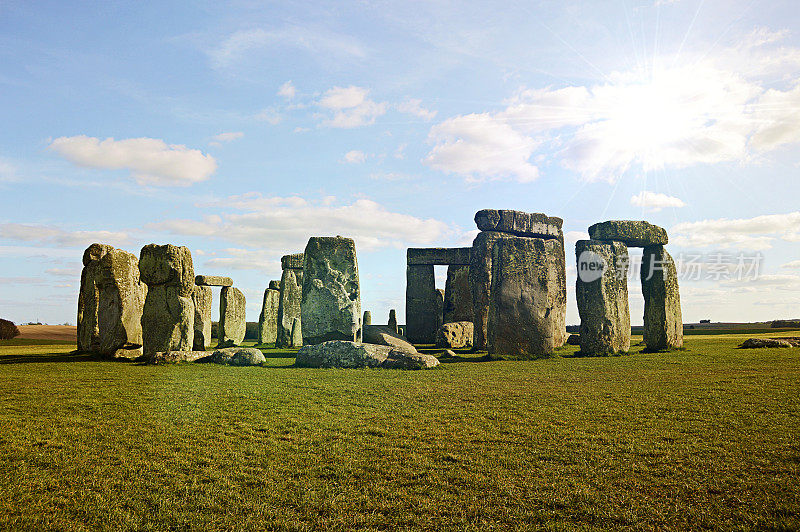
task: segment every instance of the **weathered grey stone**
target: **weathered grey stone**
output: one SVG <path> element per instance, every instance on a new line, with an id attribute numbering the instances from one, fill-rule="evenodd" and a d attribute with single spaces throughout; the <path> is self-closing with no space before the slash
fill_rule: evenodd
<path id="1" fill-rule="evenodd" d="M 273 283 L 278 284 L 274 281 L 270 281 L 270 287 L 265 290 L 263 299 L 261 312 L 259 316 L 259 336 L 258 340 L 259 344 L 274 344 L 277 339 L 278 319 L 279 311 L 280 293 L 279 289 L 273 288 Z"/>
<path id="2" fill-rule="evenodd" d="M 301 314 L 303 345 L 316 344 L 332 340 L 357 340 L 361 334 L 361 309 L 360 288 L 355 243 L 351 238 L 338 237 L 310 237 L 304 253 L 304 258 Z"/>
<path id="3" fill-rule="evenodd" d="M 174 351 L 158 352 L 154 353 L 149 359 L 149 364 L 169 364 L 185 362 L 195 362 L 210 358 L 211 353 L 204 350 L 183 350 L 179 351 Z"/>
<path id="4" fill-rule="evenodd" d="M 477 227 L 482 231 L 495 231 L 514 235 L 547 239 L 554 238 L 560 238 L 562 231 L 563 219 L 555 217 L 551 217 L 541 213 L 531 213 L 509 210 L 484 209 L 476 213 L 475 220 Z"/>
<path id="5" fill-rule="evenodd" d="M 592 240 L 611 241 L 618 241 L 630 247 L 643 247 L 651 245 L 666 245 L 668 242 L 668 236 L 666 230 L 645 221 L 641 221 L 621 220 L 622 221 L 608 221 L 592 225 L 589 229 L 589 235 Z"/>
<path id="6" fill-rule="evenodd" d="M 301 318 L 296 316 L 293 320 L 291 332 L 291 347 L 299 347 L 303 346 L 303 338 L 302 331 Z"/>
<path id="7" fill-rule="evenodd" d="M 474 334 L 473 343 L 473 350 L 483 350 L 487 349 L 488 320 L 492 274 L 492 251 L 494 243 L 499 239 L 511 237 L 510 235 L 492 231 L 483 231 L 476 236 L 473 242 L 469 275 L 470 288 L 472 293 Z"/>
<path id="8" fill-rule="evenodd" d="M 280 291 L 280 281 L 278 280 L 271 280 L 268 287 L 269 289 L 274 290 Z"/>
<path id="9" fill-rule="evenodd" d="M 434 265 L 407 265 L 406 303 L 406 335 L 411 343 L 422 344 L 432 344 L 435 340 L 435 335 L 438 324 L 438 320 L 436 304 L 437 294 L 435 284 Z"/>
<path id="10" fill-rule="evenodd" d="M 237 288 L 230 286 L 222 287 L 220 301 L 219 340 L 218 347 L 222 348 L 229 347 L 238 346 L 243 342 L 246 330 L 246 302 L 244 294 Z"/>
<path id="11" fill-rule="evenodd" d="M 436 289 L 435 294 L 435 300 L 434 298 L 435 305 L 436 319 L 435 328 L 437 331 L 443 323 L 444 301 L 444 289 Z"/>
<path id="12" fill-rule="evenodd" d="M 407 253 L 407 265 L 469 265 L 471 248 L 408 248 Z"/>
<path id="13" fill-rule="evenodd" d="M 191 297 L 195 286 L 194 280 L 195 278 L 191 254 L 188 248 L 182 246 L 149 244 L 143 247 L 140 253 L 139 266 L 142 281 L 149 286 L 166 285 L 177 287 L 180 297 Z"/>
<path id="14" fill-rule="evenodd" d="M 363 312 L 362 327 L 363 328 L 372 325 L 372 318 L 371 311 L 366 310 Z"/>
<path id="15" fill-rule="evenodd" d="M 266 362 L 265 356 L 259 349 L 253 348 L 233 347 L 215 350 L 211 355 L 209 361 L 216 364 L 236 366 L 257 366 Z"/>
<path id="16" fill-rule="evenodd" d="M 211 345 L 212 308 L 213 302 L 213 294 L 212 289 L 207 286 L 198 286 L 195 287 L 192 297 L 195 311 L 194 318 L 194 337 L 193 346 L 194 350 L 202 351 Z"/>
<path id="17" fill-rule="evenodd" d="M 303 344 L 294 345 L 292 341 L 292 334 L 294 319 L 301 316 L 302 287 L 303 279 L 303 270 L 295 268 L 287 268 L 283 270 L 281 282 L 278 316 L 276 347 L 286 348 L 287 347 L 298 347 Z M 285 257 L 295 257 L 298 255 L 290 255 Z"/>
<path id="18" fill-rule="evenodd" d="M 444 295 L 443 323 L 448 323 L 464 321 L 472 322 L 473 314 L 472 295 L 469 282 L 469 266 L 451 266 L 448 267 Z M 470 338 L 470 346 L 472 341 Z"/>
<path id="19" fill-rule="evenodd" d="M 631 333 L 627 283 L 628 255 L 627 247 L 619 242 L 604 242 L 593 240 L 581 240 L 576 243 L 576 255 L 580 269 L 581 253 L 591 252 L 602 259 L 605 265 L 601 276 L 589 282 L 581 281 L 580 270 L 576 286 L 576 292 L 579 314 L 581 319 L 580 336 L 581 353 L 588 355 L 606 355 L 629 351 Z"/>
<path id="20" fill-rule="evenodd" d="M 161 245 L 150 244 L 143 247 L 140 254 L 139 267 L 142 281 L 149 285 L 141 319 L 144 355 L 151 358 L 155 352 L 178 351 L 192 350 L 194 334 L 194 305 L 192 298 L 194 291 L 194 270 L 190 251 L 185 246 Z"/>
<path id="21" fill-rule="evenodd" d="M 414 352 L 416 351 L 413 345 L 406 340 L 402 335 L 398 335 L 396 331 L 387 326 L 374 325 L 364 326 L 363 339 L 365 343 L 379 345 L 386 345 L 403 349 Z"/>
<path id="22" fill-rule="evenodd" d="M 680 296 L 676 268 L 673 259 L 663 246 L 657 245 L 644 247 L 641 269 L 642 292 L 645 300 L 644 315 L 644 340 L 648 350 L 662 350 L 683 347 L 683 327 Z"/>
<path id="23" fill-rule="evenodd" d="M 295 364 L 300 367 L 347 368 L 375 368 L 379 367 L 401 369 L 425 369 L 435 367 L 439 364 L 439 360 L 430 355 L 425 355 L 388 346 L 368 344 L 346 341 L 330 341 L 319 344 L 305 346 L 298 351 Z"/>
<path id="24" fill-rule="evenodd" d="M 488 350 L 490 354 L 506 357 L 530 359 L 551 356 L 563 340 L 565 327 L 561 319 L 565 296 L 562 292 L 565 287 L 562 244 L 559 240 L 511 236 L 494 242 L 492 277 L 488 323 Z"/>
<path id="25" fill-rule="evenodd" d="M 550 264 L 556 269 L 556 278 L 558 286 L 558 290 L 555 295 L 555 302 L 553 307 L 554 317 L 553 315 L 554 331 L 554 344 L 556 348 L 564 346 L 567 342 L 569 335 L 566 328 L 566 316 L 568 303 L 567 298 L 566 267 L 566 261 L 563 234 L 562 237 L 556 240 L 558 244 L 553 244 L 556 248 L 556 260 Z"/>
<path id="26" fill-rule="evenodd" d="M 458 348 L 471 347 L 473 339 L 473 324 L 471 321 L 448 322 L 439 327 L 436 338 L 436 346 L 442 348 Z"/>
<path id="27" fill-rule="evenodd" d="M 281 258 L 282 269 L 303 269 L 304 265 L 304 255 L 305 254 L 301 253 L 286 255 Z"/>
<path id="28" fill-rule="evenodd" d="M 78 306 L 78 350 L 92 352 L 104 357 L 121 358 L 135 358 L 142 355 L 142 331 L 141 320 L 147 288 L 140 280 L 137 257 L 127 252 L 102 244 L 92 244 L 83 254 L 84 267 L 82 272 Z"/>
<path id="29" fill-rule="evenodd" d="M 195 284 L 201 286 L 214 286 L 225 287 L 233 285 L 233 280 L 229 277 L 220 276 L 200 275 L 195 276 Z"/>
<path id="30" fill-rule="evenodd" d="M 751 338 L 744 341 L 739 347 L 744 349 L 761 348 L 788 348 L 800 346 L 800 338 Z"/>
<path id="31" fill-rule="evenodd" d="M 396 332 L 394 333 L 398 333 L 398 327 L 396 315 L 396 310 L 394 309 L 390 309 L 389 313 L 388 326 L 390 330 Z"/>

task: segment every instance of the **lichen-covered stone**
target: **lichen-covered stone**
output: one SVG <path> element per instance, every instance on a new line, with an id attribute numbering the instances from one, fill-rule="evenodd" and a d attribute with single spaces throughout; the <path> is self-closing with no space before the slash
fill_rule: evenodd
<path id="1" fill-rule="evenodd" d="M 278 280 L 270 280 L 268 288 L 270 289 L 279 291 L 280 289 L 280 281 Z"/>
<path id="2" fill-rule="evenodd" d="M 473 242 L 469 275 L 469 282 L 472 295 L 474 332 L 473 349 L 478 350 L 483 350 L 487 349 L 488 320 L 492 271 L 492 250 L 495 242 L 500 239 L 510 237 L 510 235 L 494 231 L 483 231 L 475 237 Z"/>
<path id="3" fill-rule="evenodd" d="M 471 322 L 473 318 L 472 299 L 472 295 L 469 282 L 469 265 L 465 266 L 449 266 L 447 270 L 447 275 L 444 296 L 443 323 L 448 323 L 466 321 Z M 470 338 L 470 344 L 473 342 Z"/>
<path id="4" fill-rule="evenodd" d="M 200 275 L 195 276 L 195 284 L 202 286 L 214 286 L 225 287 L 233 285 L 233 280 L 229 277 L 220 276 Z"/>
<path id="5" fill-rule="evenodd" d="M 299 367 L 335 368 L 379 368 L 377 367 L 400 369 L 426 369 L 435 367 L 439 365 L 439 360 L 432 356 L 403 350 L 395 347 L 369 344 L 346 341 L 330 341 L 319 344 L 305 346 L 298 351 L 295 364 Z"/>
<path id="6" fill-rule="evenodd" d="M 139 265 L 141 280 L 149 286 L 162 285 L 169 285 L 177 288 L 180 297 L 191 297 L 195 284 L 195 278 L 191 253 L 185 246 L 163 245 L 150 244 L 143 247 L 140 254 Z"/>
<path id="7" fill-rule="evenodd" d="M 294 317 L 291 330 L 291 347 L 299 347 L 303 346 L 302 324 L 300 317 Z"/>
<path id="8" fill-rule="evenodd" d="M 436 347 L 443 348 L 463 348 L 472 346 L 473 336 L 473 323 L 470 321 L 453 322 L 445 323 L 439 327 L 436 337 Z"/>
<path id="9" fill-rule="evenodd" d="M 751 338 L 744 341 L 739 347 L 744 349 L 763 348 L 783 348 L 800 347 L 800 338 Z"/>
<path id="10" fill-rule="evenodd" d="M 432 344 L 435 340 L 435 335 L 439 320 L 436 302 L 438 296 L 435 285 L 434 265 L 407 265 L 406 301 L 406 336 L 412 343 L 423 344 Z"/>
<path id="11" fill-rule="evenodd" d="M 471 248 L 407 248 L 407 265 L 469 265 Z"/>
<path id="12" fill-rule="evenodd" d="M 490 303 L 487 330 L 487 346 L 490 354 L 503 357 L 534 359 L 552 355 L 556 347 L 563 345 L 565 330 L 563 321 L 565 302 L 565 270 L 562 243 L 558 240 L 510 236 L 495 241 L 493 249 Z"/>
<path id="13" fill-rule="evenodd" d="M 83 254 L 84 267 L 82 272 L 78 306 L 77 338 L 79 350 L 94 353 L 104 357 L 117 358 L 135 358 L 142 355 L 142 329 L 141 320 L 147 287 L 141 282 L 137 259 L 133 254 L 102 244 L 92 244 Z"/>
<path id="14" fill-rule="evenodd" d="M 388 322 L 388 326 L 390 330 L 396 332 L 394 333 L 398 333 L 398 325 L 396 315 L 396 310 L 394 309 L 390 309 L 389 314 Z"/>
<path id="15" fill-rule="evenodd" d="M 303 344 L 295 345 L 292 340 L 292 334 L 294 319 L 301 316 L 302 287 L 303 279 L 302 261 L 299 268 L 284 268 L 280 284 L 280 293 L 278 317 L 276 347 L 298 347 Z M 288 266 L 297 265 L 298 257 L 302 258 L 303 254 L 286 255 L 282 259 L 282 263 Z"/>
<path id="16" fill-rule="evenodd" d="M 668 236 L 666 230 L 662 228 L 645 221 L 615 220 L 594 224 L 589 229 L 589 235 L 592 240 L 608 241 L 615 241 L 620 242 L 629 247 L 643 247 L 653 245 L 666 245 L 668 242 Z"/>
<path id="17" fill-rule="evenodd" d="M 660 245 L 644 247 L 641 269 L 642 292 L 645 300 L 644 315 L 644 340 L 648 350 L 663 350 L 683 347 L 683 329 L 681 305 L 676 266 L 670 254 Z"/>
<path id="18" fill-rule="evenodd" d="M 192 350 L 194 335 L 194 304 L 191 297 L 180 296 L 181 291 L 178 286 L 165 284 L 149 286 L 146 297 L 141 320 L 142 326 L 144 355 L 151 357 L 155 352 Z"/>
<path id="19" fill-rule="evenodd" d="M 207 286 L 202 286 L 196 285 L 192 297 L 195 311 L 194 318 L 194 335 L 193 346 L 194 350 L 202 351 L 211 345 L 211 336 L 213 297 L 212 289 Z"/>
<path id="20" fill-rule="evenodd" d="M 273 283 L 278 284 L 273 281 L 265 291 L 262 304 L 262 309 L 259 318 L 259 335 L 258 342 L 261 344 L 274 344 L 277 339 L 278 320 L 280 296 L 280 290 L 273 288 Z"/>
<path id="21" fill-rule="evenodd" d="M 282 269 L 303 269 L 304 265 L 304 253 L 298 253 L 282 256 L 281 261 Z"/>
<path id="22" fill-rule="evenodd" d="M 231 348 L 218 349 L 212 352 L 209 361 L 216 364 L 236 366 L 258 366 L 266 362 L 263 352 L 258 349 L 254 348 L 231 347 Z"/>
<path id="23" fill-rule="evenodd" d="M 237 287 L 223 287 L 221 291 L 220 304 L 219 339 L 218 348 L 238 346 L 243 342 L 246 330 L 246 302 L 244 294 Z"/>
<path id="24" fill-rule="evenodd" d="M 410 351 L 416 351 L 413 345 L 406 340 L 402 335 L 400 335 L 394 330 L 387 326 L 374 325 L 364 326 L 363 339 L 364 343 L 379 345 L 386 345 L 403 349 Z"/>
<path id="25" fill-rule="evenodd" d="M 581 255 L 585 252 L 590 252 L 602 258 L 605 265 L 601 276 L 590 282 L 581 281 L 580 271 L 576 285 L 576 292 L 579 315 L 581 319 L 580 336 L 581 353 L 587 355 L 606 355 L 629 351 L 631 333 L 627 283 L 628 255 L 627 247 L 619 242 L 605 242 L 593 240 L 581 240 L 576 243 L 576 256 L 580 267 Z"/>
<path id="26" fill-rule="evenodd" d="M 520 236 L 549 239 L 550 238 L 559 238 L 562 233 L 563 219 L 549 216 L 542 213 L 532 213 L 510 210 L 483 209 L 477 212 L 475 216 L 476 226 L 482 231 L 493 231 Z"/>
<path id="27" fill-rule="evenodd" d="M 372 325 L 372 318 L 371 311 L 367 310 L 363 311 L 362 328 Z"/>
<path id="28" fill-rule="evenodd" d="M 149 359 L 149 364 L 170 364 L 186 362 L 195 362 L 210 358 L 210 353 L 204 350 L 185 350 L 181 351 L 174 351 L 158 352 L 154 353 Z"/>
<path id="29" fill-rule="evenodd" d="M 310 237 L 304 253 L 303 279 L 301 311 L 302 332 L 304 345 L 316 344 L 332 340 L 357 340 L 360 336 L 361 309 L 360 288 L 355 246 L 353 239 L 338 237 Z"/>
<path id="30" fill-rule="evenodd" d="M 438 330 L 443 323 L 444 303 L 444 289 L 436 289 L 434 298 L 435 310 L 436 317 L 435 330 Z"/>

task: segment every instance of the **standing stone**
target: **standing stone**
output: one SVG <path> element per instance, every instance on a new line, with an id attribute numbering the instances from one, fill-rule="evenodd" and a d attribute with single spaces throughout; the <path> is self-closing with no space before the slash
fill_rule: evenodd
<path id="1" fill-rule="evenodd" d="M 277 330 L 276 347 L 284 348 L 293 346 L 292 337 L 292 330 L 295 318 L 300 318 L 301 310 L 303 275 L 303 267 L 304 255 L 300 253 L 282 257 L 283 274 L 280 283 L 280 293 Z"/>
<path id="2" fill-rule="evenodd" d="M 493 247 L 491 290 L 487 340 L 489 353 L 495 355 L 530 359 L 551 356 L 562 340 L 561 328 L 563 276 L 560 264 L 563 260 L 563 248 L 559 240 L 510 236 L 496 241 Z"/>
<path id="3" fill-rule="evenodd" d="M 237 288 L 230 286 L 221 288 L 220 307 L 219 336 L 218 348 L 239 346 L 243 342 L 246 330 L 246 302 L 244 294 Z"/>
<path id="4" fill-rule="evenodd" d="M 274 344 L 277 339 L 278 318 L 280 297 L 279 282 L 275 281 L 271 281 L 268 288 L 265 290 L 263 299 L 261 312 L 259 316 L 259 336 L 258 340 L 259 344 Z"/>
<path id="5" fill-rule="evenodd" d="M 291 335 L 291 347 L 303 347 L 303 338 L 302 333 L 301 318 L 295 317 L 293 320 Z"/>
<path id="6" fill-rule="evenodd" d="M 388 326 L 394 333 L 398 333 L 398 326 L 396 316 L 396 310 L 394 309 L 390 309 L 389 313 Z"/>
<path id="7" fill-rule="evenodd" d="M 78 349 L 84 351 L 93 352 L 104 357 L 123 358 L 135 358 L 142 355 L 142 335 L 141 320 L 147 288 L 140 280 L 138 261 L 135 256 L 125 251 L 101 244 L 94 244 L 85 250 L 78 309 Z"/>
<path id="8" fill-rule="evenodd" d="M 435 324 L 437 332 L 443 323 L 444 301 L 444 289 L 436 289 L 435 294 L 435 302 L 436 322 Z M 435 340 L 435 334 L 434 337 Z"/>
<path id="9" fill-rule="evenodd" d="M 151 357 L 157 352 L 168 351 L 187 351 L 192 349 L 194 334 L 194 305 L 192 298 L 194 291 L 194 273 L 192 259 L 189 249 L 183 246 L 149 244 L 143 247 L 140 254 L 139 265 L 141 280 L 147 284 L 148 289 L 141 320 L 142 326 L 144 355 Z"/>
<path id="10" fill-rule="evenodd" d="M 472 294 L 474 334 L 473 345 L 473 350 L 482 350 L 487 349 L 488 319 L 490 301 L 489 297 L 491 285 L 492 265 L 492 250 L 495 242 L 510 235 L 492 231 L 483 231 L 474 238 L 469 269 L 469 282 Z"/>
<path id="11" fill-rule="evenodd" d="M 372 320 L 371 311 L 366 310 L 368 311 L 364 311 L 363 315 L 362 324 L 362 329 L 372 325 Z"/>
<path id="12" fill-rule="evenodd" d="M 569 337 L 566 327 L 567 299 L 566 266 L 565 248 L 563 236 L 556 240 L 556 260 L 551 263 L 551 266 L 556 269 L 556 276 L 558 287 L 555 303 L 553 307 L 554 316 L 553 321 L 555 329 L 554 332 L 554 341 L 556 349 L 566 345 Z"/>
<path id="13" fill-rule="evenodd" d="M 202 351 L 211 345 L 212 308 L 213 300 L 213 296 L 212 289 L 207 286 L 202 286 L 196 285 L 192 297 L 195 309 L 194 320 L 194 332 L 193 349 L 196 351 Z"/>
<path id="14" fill-rule="evenodd" d="M 581 353 L 588 355 L 606 355 L 629 351 L 631 333 L 627 283 L 628 257 L 627 247 L 619 242 L 604 242 L 592 240 L 581 240 L 576 243 L 576 253 L 578 264 L 578 279 L 576 285 L 577 304 L 581 320 L 580 333 Z M 602 263 L 600 269 L 594 269 L 589 265 Z"/>
<path id="15" fill-rule="evenodd" d="M 311 345 L 333 340 L 359 341 L 361 337 L 361 309 L 360 288 L 355 246 L 353 239 L 338 237 L 311 237 L 306 245 L 303 275 L 301 314 L 303 345 Z"/>
<path id="16" fill-rule="evenodd" d="M 669 253 L 660 245 L 653 245 L 644 248 L 641 271 L 642 291 L 645 299 L 644 318 L 644 340 L 648 350 L 662 350 L 683 347 L 683 328 L 679 288 L 675 264 Z"/>
<path id="17" fill-rule="evenodd" d="M 406 303 L 406 336 L 411 343 L 422 344 L 429 344 L 434 343 L 439 320 L 436 304 L 437 295 L 433 265 L 407 265 Z"/>
<path id="18" fill-rule="evenodd" d="M 465 321 L 471 322 L 473 318 L 473 313 L 472 296 L 469 281 L 469 266 L 453 265 L 449 265 L 447 271 L 447 275 L 444 296 L 443 323 L 449 323 Z"/>

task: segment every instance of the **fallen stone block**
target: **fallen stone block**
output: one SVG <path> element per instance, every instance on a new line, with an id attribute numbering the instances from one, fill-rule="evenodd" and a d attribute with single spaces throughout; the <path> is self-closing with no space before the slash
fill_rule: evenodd
<path id="1" fill-rule="evenodd" d="M 375 368 L 379 367 L 401 369 L 429 369 L 439 365 L 439 360 L 431 355 L 425 355 L 400 349 L 394 347 L 337 340 L 314 345 L 305 346 L 298 351 L 296 361 L 297 367 L 336 368 Z"/>
<path id="2" fill-rule="evenodd" d="M 436 341 L 436 347 L 441 348 L 463 348 L 472 346 L 474 328 L 472 321 L 462 321 L 458 322 L 445 323 L 437 329 Z"/>

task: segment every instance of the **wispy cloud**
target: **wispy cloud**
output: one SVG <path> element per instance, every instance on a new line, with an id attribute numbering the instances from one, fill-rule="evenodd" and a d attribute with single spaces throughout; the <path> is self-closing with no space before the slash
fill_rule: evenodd
<path id="1" fill-rule="evenodd" d="M 126 232 L 103 231 L 71 231 L 52 225 L 21 224 L 15 223 L 2 223 L 0 227 L 0 238 L 5 239 L 24 242 L 32 242 L 63 247 L 85 247 L 95 242 L 111 243 L 115 245 L 122 245 L 130 242 L 130 237 Z"/>
<path id="2" fill-rule="evenodd" d="M 245 136 L 243 132 L 224 132 L 213 136 L 209 144 L 213 146 L 220 146 L 224 143 L 228 143 L 239 139 Z"/>
<path id="3" fill-rule="evenodd" d="M 682 208 L 686 204 L 679 198 L 649 191 L 643 191 L 631 197 L 630 201 L 631 205 L 641 207 L 652 212 L 657 212 L 665 208 Z"/>
<path id="4" fill-rule="evenodd" d="M 321 123 L 325 126 L 335 128 L 353 128 L 373 124 L 378 117 L 386 113 L 388 104 L 384 102 L 376 102 L 369 98 L 369 89 L 355 86 L 341 87 L 330 88 L 318 101 L 316 105 L 333 113 Z"/>
<path id="5" fill-rule="evenodd" d="M 760 250 L 771 248 L 773 242 L 777 239 L 794 242 L 800 240 L 800 211 L 783 214 L 767 215 L 746 219 L 718 219 L 681 223 L 674 226 L 670 229 L 670 239 L 673 244 L 685 247 L 696 248 L 716 246 L 726 248 L 737 246 L 743 249 Z"/>

